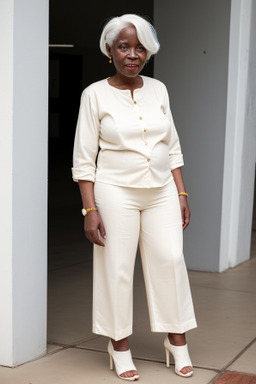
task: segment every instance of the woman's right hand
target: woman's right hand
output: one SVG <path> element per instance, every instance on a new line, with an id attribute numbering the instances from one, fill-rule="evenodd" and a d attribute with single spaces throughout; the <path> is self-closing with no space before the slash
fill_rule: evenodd
<path id="1" fill-rule="evenodd" d="M 99 234 L 104 239 L 106 238 L 106 234 L 103 222 L 98 211 L 94 210 L 95 211 L 91 211 L 85 216 L 84 221 L 84 229 L 86 237 L 89 241 L 100 246 L 105 246 L 105 245 L 100 239 Z"/>

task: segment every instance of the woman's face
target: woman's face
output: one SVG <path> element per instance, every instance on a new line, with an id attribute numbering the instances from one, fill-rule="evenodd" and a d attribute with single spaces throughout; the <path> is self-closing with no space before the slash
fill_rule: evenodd
<path id="1" fill-rule="evenodd" d="M 140 73 L 144 66 L 146 61 L 147 55 L 147 51 L 139 41 L 137 36 L 136 29 L 132 26 L 128 26 L 121 30 L 117 38 L 111 48 L 107 43 L 107 50 L 109 55 L 112 59 L 118 75 L 125 77 L 131 78 L 135 77 Z"/>

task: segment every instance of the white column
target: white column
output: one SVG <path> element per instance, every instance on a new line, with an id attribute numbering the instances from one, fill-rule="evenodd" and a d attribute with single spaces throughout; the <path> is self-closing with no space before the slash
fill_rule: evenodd
<path id="1" fill-rule="evenodd" d="M 23 363 L 44 354 L 46 350 L 46 323 L 47 285 L 47 144 L 48 54 L 48 0 L 0 0 L 0 45 L 1 49 L 0 74 L 0 171 L 1 178 L 0 199 L 0 301 L 1 305 L 0 328 L 0 365 L 13 366 Z"/>
<path id="2" fill-rule="evenodd" d="M 250 255 L 250 245 L 252 222 L 253 199 L 256 155 L 256 131 L 255 127 L 256 115 L 256 92 L 255 88 L 256 80 L 256 72 L 255 68 L 256 56 L 255 42 L 256 34 L 256 8 L 254 0 L 232 0 L 231 9 L 229 64 L 226 131 L 223 188 L 221 238 L 220 255 L 220 271 L 249 259 Z"/>

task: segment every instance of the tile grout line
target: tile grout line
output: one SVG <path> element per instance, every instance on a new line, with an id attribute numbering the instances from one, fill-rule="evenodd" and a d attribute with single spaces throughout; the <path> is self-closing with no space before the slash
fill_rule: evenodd
<path id="1" fill-rule="evenodd" d="M 218 373 L 208 384 L 212 384 L 216 383 L 217 380 L 222 376 L 225 371 L 222 371 Z"/>
<path id="2" fill-rule="evenodd" d="M 208 384 L 214 384 L 227 370 L 230 366 L 246 352 L 256 341 L 256 338 L 255 338 L 245 347 L 227 364 L 221 370 Z"/>
<path id="3" fill-rule="evenodd" d="M 241 290 L 234 289 L 222 288 L 223 287 L 219 288 L 214 287 L 203 285 L 205 284 L 200 284 L 192 283 L 191 281 L 191 287 L 197 287 L 206 289 L 210 289 L 216 291 L 222 291 L 233 292 L 237 292 L 241 293 L 250 294 L 254 295 L 255 293 L 253 292 Z"/>
<path id="4" fill-rule="evenodd" d="M 73 344 L 67 344 L 58 342 L 50 341 L 51 340 L 47 341 L 48 346 L 49 345 L 52 345 L 64 347 L 69 348 L 75 348 L 81 344 L 87 342 L 89 342 L 98 338 L 100 337 L 98 336 L 90 336 L 92 337 L 82 339 Z"/>
<path id="5" fill-rule="evenodd" d="M 238 359 L 253 345 L 256 341 L 256 336 L 254 339 L 241 350 L 240 353 L 239 353 L 227 364 L 226 365 L 223 369 L 223 370 L 227 370 L 228 366 L 229 367 Z"/>

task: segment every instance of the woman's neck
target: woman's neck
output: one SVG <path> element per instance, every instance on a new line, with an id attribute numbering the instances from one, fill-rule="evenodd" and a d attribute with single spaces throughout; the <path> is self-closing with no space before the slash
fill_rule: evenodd
<path id="1" fill-rule="evenodd" d="M 118 74 L 115 74 L 115 75 L 109 78 L 108 80 L 110 85 L 120 89 L 128 89 L 132 91 L 143 86 L 143 81 L 141 76 L 131 77 L 125 77 Z"/>

